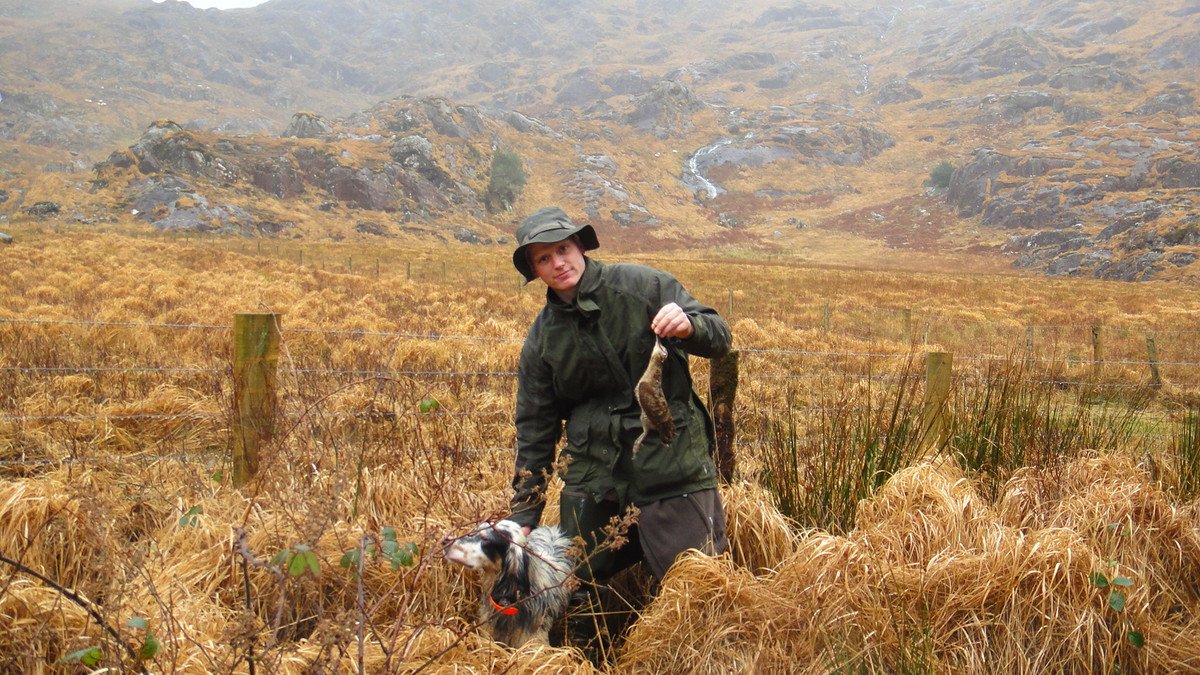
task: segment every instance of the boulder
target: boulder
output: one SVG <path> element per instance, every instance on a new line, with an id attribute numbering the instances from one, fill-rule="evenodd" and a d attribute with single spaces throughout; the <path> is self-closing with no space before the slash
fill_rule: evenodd
<path id="1" fill-rule="evenodd" d="M 607 93 L 602 87 L 594 71 L 589 68 L 583 68 L 560 77 L 554 88 L 556 92 L 555 102 L 566 106 L 585 106 L 607 97 Z"/>
<path id="2" fill-rule="evenodd" d="M 691 128 L 690 116 L 706 108 L 706 104 L 684 83 L 672 80 L 662 80 L 647 93 L 634 99 L 632 110 L 626 113 L 623 119 L 628 125 L 662 138 L 681 135 Z"/>
<path id="3" fill-rule="evenodd" d="M 1169 91 L 1151 98 L 1136 108 L 1135 112 L 1140 115 L 1151 115 L 1164 112 L 1177 117 L 1186 117 L 1196 113 L 1194 96 L 1189 90 L 1179 90 Z"/>
<path id="4" fill-rule="evenodd" d="M 256 163 L 251 169 L 251 182 L 259 189 L 280 198 L 289 199 L 304 193 L 304 179 L 289 157 L 276 157 Z"/>
<path id="5" fill-rule="evenodd" d="M 5 245 L 9 245 L 15 242 L 14 241 L 13 237 L 3 232 L 0 232 L 0 244 Z"/>
<path id="6" fill-rule="evenodd" d="M 988 148 L 977 149 L 973 159 L 953 172 L 946 195 L 948 203 L 957 208 L 959 216 L 968 217 L 976 215 L 982 211 L 985 200 L 991 192 L 991 183 L 1002 173 L 1016 166 L 1017 159 Z"/>
<path id="7" fill-rule="evenodd" d="M 238 167 L 228 160 L 217 155 L 209 148 L 200 143 L 188 132 L 169 120 L 154 122 L 130 150 L 137 160 L 139 171 L 145 175 L 166 171 L 203 176 L 227 183 L 237 182 L 240 174 Z"/>
<path id="8" fill-rule="evenodd" d="M 40 216 L 56 215 L 60 213 L 61 208 L 58 203 L 51 201 L 38 201 L 22 210 L 29 215 Z"/>
<path id="9" fill-rule="evenodd" d="M 322 117 L 314 113 L 301 111 L 294 114 L 288 126 L 281 136 L 297 138 L 324 138 L 333 133 L 333 127 Z"/>
<path id="10" fill-rule="evenodd" d="M 364 168 L 356 170 L 349 167 L 339 166 L 334 168 L 327 174 L 324 187 L 339 201 L 358 208 L 389 211 L 397 210 L 398 205 L 398 197 L 392 183 L 381 173 Z"/>
<path id="11" fill-rule="evenodd" d="M 795 61 L 787 61 L 778 68 L 773 76 L 757 81 L 757 87 L 764 89 L 781 89 L 790 86 L 798 76 L 800 72 L 800 67 Z"/>
<path id="12" fill-rule="evenodd" d="M 1065 121 L 1069 124 L 1079 124 L 1100 119 L 1103 115 L 1099 110 L 1083 105 L 1076 104 L 1062 105 L 1061 112 Z"/>
<path id="13" fill-rule="evenodd" d="M 1137 81 L 1120 69 L 1108 65 L 1078 64 L 1065 66 L 1052 75 L 1048 81 L 1048 85 L 1053 88 L 1071 91 L 1078 91 L 1097 92 L 1118 89 L 1125 91 L 1136 91 L 1141 88 Z"/>
<path id="14" fill-rule="evenodd" d="M 875 102 L 880 105 L 902 103 L 922 98 L 923 94 L 908 82 L 906 78 L 901 77 L 892 79 L 881 85 L 875 96 Z"/>
<path id="15" fill-rule="evenodd" d="M 744 52 L 727 57 L 721 61 L 723 71 L 753 70 L 773 66 L 776 62 L 776 57 L 771 52 Z"/>
<path id="16" fill-rule="evenodd" d="M 616 72 L 604 78 L 604 85 L 615 95 L 637 96 L 647 92 L 653 87 L 653 82 L 642 75 L 639 69 L 634 68 Z"/>

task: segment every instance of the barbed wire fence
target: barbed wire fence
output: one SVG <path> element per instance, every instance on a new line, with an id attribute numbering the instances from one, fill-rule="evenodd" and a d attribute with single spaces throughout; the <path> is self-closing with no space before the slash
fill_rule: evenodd
<path id="1" fill-rule="evenodd" d="M 111 464 L 123 462 L 197 462 L 217 464 L 226 460 L 233 426 L 231 347 L 234 325 L 221 323 L 187 324 L 46 318 L 0 318 L 0 344 L 8 345 L 0 362 L 0 467 L 9 472 L 65 464 Z M 512 413 L 520 337 L 300 327 L 281 330 L 289 353 L 277 371 L 281 381 L 279 421 L 284 428 L 322 435 L 334 446 L 337 432 L 353 438 L 365 424 L 386 424 L 397 438 L 421 424 L 435 428 L 426 441 L 465 455 L 496 453 L 513 448 Z M 922 379 L 911 364 L 924 345 L 912 344 L 908 351 L 812 349 L 739 345 L 741 405 L 736 408 L 740 444 L 752 446 L 764 419 L 775 415 L 810 416 L 859 412 L 864 408 L 842 403 L 835 406 L 813 394 L 837 382 L 880 391 Z M 1177 350 L 1169 339 L 1162 347 L 1166 358 L 1103 357 L 1090 324 L 1039 328 L 1094 337 L 1074 350 L 1036 353 L 1027 342 L 1005 354 L 955 353 L 955 388 L 987 383 L 990 366 L 1018 363 L 1029 370 L 1025 384 L 1061 389 L 1086 389 L 1089 395 L 1114 397 L 1164 386 L 1187 398 L 1200 389 L 1200 361 L 1190 359 L 1193 331 L 1175 331 Z M 68 444 L 78 448 L 89 438 L 122 443 L 125 453 L 62 452 Z M 442 349 L 446 345 L 477 344 L 502 353 L 486 363 L 465 355 L 463 349 Z M 163 333 L 186 335 L 187 349 L 164 349 Z M 696 367 L 698 389 L 707 383 L 707 367 Z M 353 353 L 333 353 L 348 344 L 361 347 Z M 1137 328 L 1121 328 L 1118 334 L 1139 335 Z M 783 395 L 780 390 L 809 392 L 808 396 Z M 398 357 L 399 343 L 408 348 Z"/>

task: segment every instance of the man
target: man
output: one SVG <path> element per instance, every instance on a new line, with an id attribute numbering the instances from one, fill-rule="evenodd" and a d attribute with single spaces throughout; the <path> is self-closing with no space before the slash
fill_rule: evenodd
<path id="1" fill-rule="evenodd" d="M 516 411 L 517 449 L 512 519 L 528 529 L 537 526 L 544 508 L 544 489 L 565 424 L 567 438 L 559 523 L 568 536 L 582 536 L 586 549 L 577 573 L 586 591 L 591 582 L 605 583 L 617 570 L 641 558 L 659 582 L 678 554 L 692 547 L 713 555 L 727 549 L 724 514 L 716 489 L 712 421 L 692 387 L 687 354 L 710 358 L 726 355 L 733 341 L 727 323 L 712 309 L 697 302 L 672 275 L 638 264 L 603 264 L 584 255 L 600 245 L 591 225 L 575 225 L 561 208 L 546 207 L 526 217 L 517 229 L 513 263 L 529 282 L 537 277 L 547 285 L 547 302 L 529 329 L 520 357 Z M 652 347 L 659 338 L 669 348 L 661 384 L 677 430 L 669 446 L 655 433 L 648 434 L 635 458 L 629 450 L 643 429 L 633 389 L 649 362 Z M 606 545 L 602 528 L 634 506 L 641 510 L 623 548 Z"/>

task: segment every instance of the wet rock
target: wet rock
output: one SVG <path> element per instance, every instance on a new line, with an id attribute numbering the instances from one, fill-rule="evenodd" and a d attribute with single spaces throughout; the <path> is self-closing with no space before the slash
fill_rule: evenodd
<path id="1" fill-rule="evenodd" d="M 262 161 L 254 165 L 251 170 L 251 182 L 256 188 L 280 198 L 289 199 L 304 193 L 304 180 L 290 158 L 286 157 L 277 157 Z"/>
<path id="2" fill-rule="evenodd" d="M 7 202 L 9 198 L 9 194 L 6 190 L 0 189 L 0 204 Z"/>
<path id="3" fill-rule="evenodd" d="M 937 70 L 936 74 L 949 75 L 968 81 L 992 78 L 1015 73 L 1039 71 L 1058 62 L 1057 54 L 1040 39 L 1021 28 L 1010 28 L 996 33 L 983 40 L 946 66 Z"/>
<path id="4" fill-rule="evenodd" d="M 420 164 L 433 161 L 433 144 L 427 139 L 419 135 L 409 135 L 396 141 L 389 149 L 389 153 L 393 160 L 401 164 L 409 163 L 409 165 L 416 166 Z"/>
<path id="5" fill-rule="evenodd" d="M 323 138 L 333 133 L 333 128 L 325 119 L 314 113 L 301 111 L 294 114 L 288 126 L 280 136 L 287 138 Z"/>
<path id="6" fill-rule="evenodd" d="M 894 78 L 881 85 L 875 96 L 875 102 L 880 105 L 901 103 L 919 99 L 923 97 L 922 93 L 908 82 L 907 78 Z"/>
<path id="7" fill-rule="evenodd" d="M 560 137 L 561 135 L 540 121 L 515 111 L 504 111 L 499 114 L 499 118 L 514 129 L 522 133 L 528 133 L 532 132 L 547 136 Z"/>
<path id="8" fill-rule="evenodd" d="M 1050 276 L 1071 276 L 1078 275 L 1085 259 L 1085 253 L 1069 253 L 1053 260 L 1047 265 L 1046 274 Z"/>
<path id="9" fill-rule="evenodd" d="M 1097 92 L 1118 89 L 1129 92 L 1136 91 L 1141 88 L 1135 79 L 1117 68 L 1105 65 L 1082 64 L 1065 66 L 1049 78 L 1048 85 L 1053 88 L 1075 91 Z"/>
<path id="10" fill-rule="evenodd" d="M 383 237 L 389 237 L 394 236 L 388 229 L 386 224 L 372 221 L 358 221 L 355 226 L 355 230 L 360 233 Z"/>
<path id="11" fill-rule="evenodd" d="M 392 128 L 397 131 L 407 131 L 419 125 L 419 117 L 425 117 L 434 130 L 443 135 L 454 138 L 470 138 L 484 131 L 483 120 L 477 109 L 470 106 L 451 106 L 449 102 L 441 98 L 427 98 L 420 101 L 417 107 L 420 116 L 416 116 L 412 111 L 403 111 L 396 119 L 401 122 L 408 120 L 416 123 L 405 125 L 402 129 Z"/>
<path id="12" fill-rule="evenodd" d="M 1154 59 L 1156 67 L 1166 70 L 1200 66 L 1200 40 L 1177 36 L 1169 39 L 1160 46 L 1152 50 L 1148 54 L 1149 58 Z"/>
<path id="13" fill-rule="evenodd" d="M 130 149 L 137 160 L 139 171 L 145 175 L 167 171 L 203 176 L 226 183 L 232 183 L 238 181 L 240 173 L 236 165 L 224 158 L 218 156 L 173 122 L 166 120 L 154 123 Z"/>
<path id="14" fill-rule="evenodd" d="M 455 227 L 452 233 L 453 237 L 460 242 L 474 244 L 487 244 L 491 243 L 490 238 L 485 237 L 463 226 Z"/>
<path id="15" fill-rule="evenodd" d="M 1116 14 L 1107 18 L 1094 21 L 1088 21 L 1075 29 L 1074 34 L 1077 39 L 1088 40 L 1107 37 L 1135 24 L 1137 20 L 1120 14 Z"/>
<path id="16" fill-rule="evenodd" d="M 1167 92 L 1153 97 L 1134 109 L 1138 115 L 1151 115 L 1163 112 L 1179 117 L 1185 117 L 1195 114 L 1195 100 L 1191 92 L 1186 90 L 1178 90 Z"/>
<path id="17" fill-rule="evenodd" d="M 588 67 L 560 77 L 554 88 L 556 92 L 555 102 L 568 106 L 585 106 L 608 96 L 602 87 L 595 72 Z"/>
<path id="18" fill-rule="evenodd" d="M 1143 254 L 1131 257 L 1098 267 L 1094 274 L 1098 278 L 1126 281 L 1143 281 L 1152 279 L 1155 274 L 1163 268 L 1160 264 L 1164 257 L 1163 253 L 1156 251 L 1150 251 Z"/>
<path id="19" fill-rule="evenodd" d="M 21 210 L 27 214 L 37 216 L 46 216 L 59 214 L 61 209 L 60 205 L 56 202 L 52 201 L 39 201 Z"/>
<path id="20" fill-rule="evenodd" d="M 0 232 L 0 245 L 9 245 L 14 243 L 13 237 L 4 232 Z"/>
<path id="21" fill-rule="evenodd" d="M 773 143 L 790 147 L 807 160 L 816 164 L 830 164 L 846 166 L 860 166 L 867 160 L 896 145 L 894 139 L 884 131 L 869 124 L 855 125 L 839 122 L 823 127 L 803 127 L 791 125 L 778 128 L 767 140 Z"/>
<path id="22" fill-rule="evenodd" d="M 604 85 L 615 95 L 637 96 L 647 92 L 653 87 L 653 82 L 642 75 L 639 69 L 635 68 L 616 72 L 605 78 Z"/>
<path id="23" fill-rule="evenodd" d="M 1070 124 L 1081 124 L 1099 119 L 1104 115 L 1098 110 L 1084 105 L 1074 104 L 1069 104 L 1062 107 L 1061 112 L 1066 122 Z"/>
<path id="24" fill-rule="evenodd" d="M 602 171 L 610 176 L 614 175 L 617 171 L 618 167 L 615 161 L 607 155 L 601 154 L 595 155 L 585 155 L 581 156 L 581 160 L 586 164 Z"/>
<path id="25" fill-rule="evenodd" d="M 356 170 L 349 167 L 338 166 L 328 173 L 325 187 L 337 200 L 353 207 L 376 210 L 391 211 L 398 207 L 398 196 L 391 182 L 383 174 L 364 168 Z"/>
<path id="26" fill-rule="evenodd" d="M 763 68 L 775 65 L 776 61 L 774 54 L 767 52 L 743 52 L 745 53 L 735 54 L 723 59 L 721 63 L 723 71 L 728 71 L 751 70 Z"/>
<path id="27" fill-rule="evenodd" d="M 1200 152 L 1193 152 L 1186 156 L 1178 156 L 1166 157 L 1155 161 L 1152 165 L 1153 171 L 1157 177 L 1157 184 L 1164 188 L 1200 188 Z"/>
<path id="28" fill-rule="evenodd" d="M 665 138 L 681 135 L 691 128 L 690 117 L 706 107 L 703 101 L 686 85 L 678 81 L 664 80 L 655 85 L 651 91 L 635 99 L 632 108 L 623 118 L 626 123 L 642 131 L 650 133 L 659 138 Z"/>
<path id="29" fill-rule="evenodd" d="M 973 160 L 953 171 L 947 193 L 947 201 L 958 209 L 958 215 L 965 217 L 977 215 L 983 209 L 983 205 L 991 190 L 991 184 L 1001 173 L 1006 172 L 1016 165 L 1018 159 L 1003 154 L 989 148 L 982 148 L 977 150 Z"/>
<path id="30" fill-rule="evenodd" d="M 758 87 L 764 89 L 782 89 L 791 85 L 799 75 L 800 71 L 800 67 L 795 61 L 788 61 L 780 66 L 772 77 L 766 78 L 757 82 Z"/>

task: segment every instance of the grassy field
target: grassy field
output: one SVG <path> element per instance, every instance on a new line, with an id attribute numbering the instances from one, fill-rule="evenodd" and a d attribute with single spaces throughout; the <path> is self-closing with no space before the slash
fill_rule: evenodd
<path id="1" fill-rule="evenodd" d="M 578 651 L 535 646 L 511 653 L 486 639 L 475 624 L 473 579 L 440 560 L 438 541 L 506 508 L 512 460 L 514 375 L 521 337 L 543 300 L 538 286 L 521 287 L 504 247 L 389 248 L 230 239 L 186 239 L 29 229 L 0 254 L 0 530 L 0 671 L 77 672 L 91 667 L 172 672 L 456 671 L 592 671 Z M 616 592 L 639 611 L 627 632 L 612 636 L 603 669 L 613 672 L 1178 672 L 1200 668 L 1200 469 L 1196 411 L 1200 381 L 1200 302 L 1193 289 L 1166 283 L 1120 284 L 996 274 L 818 265 L 792 257 L 730 251 L 628 256 L 669 270 L 730 319 L 740 356 L 735 479 L 724 487 L 733 549 L 727 557 L 682 559 L 651 603 L 633 577 Z M 240 490 L 231 487 L 233 314 L 280 313 L 279 416 L 257 480 Z M 954 378 L 938 444 L 923 436 L 925 351 L 954 354 Z M 1152 381 L 1146 337 L 1154 337 L 1161 387 Z M 707 392 L 708 363 L 696 361 L 697 387 Z"/>

